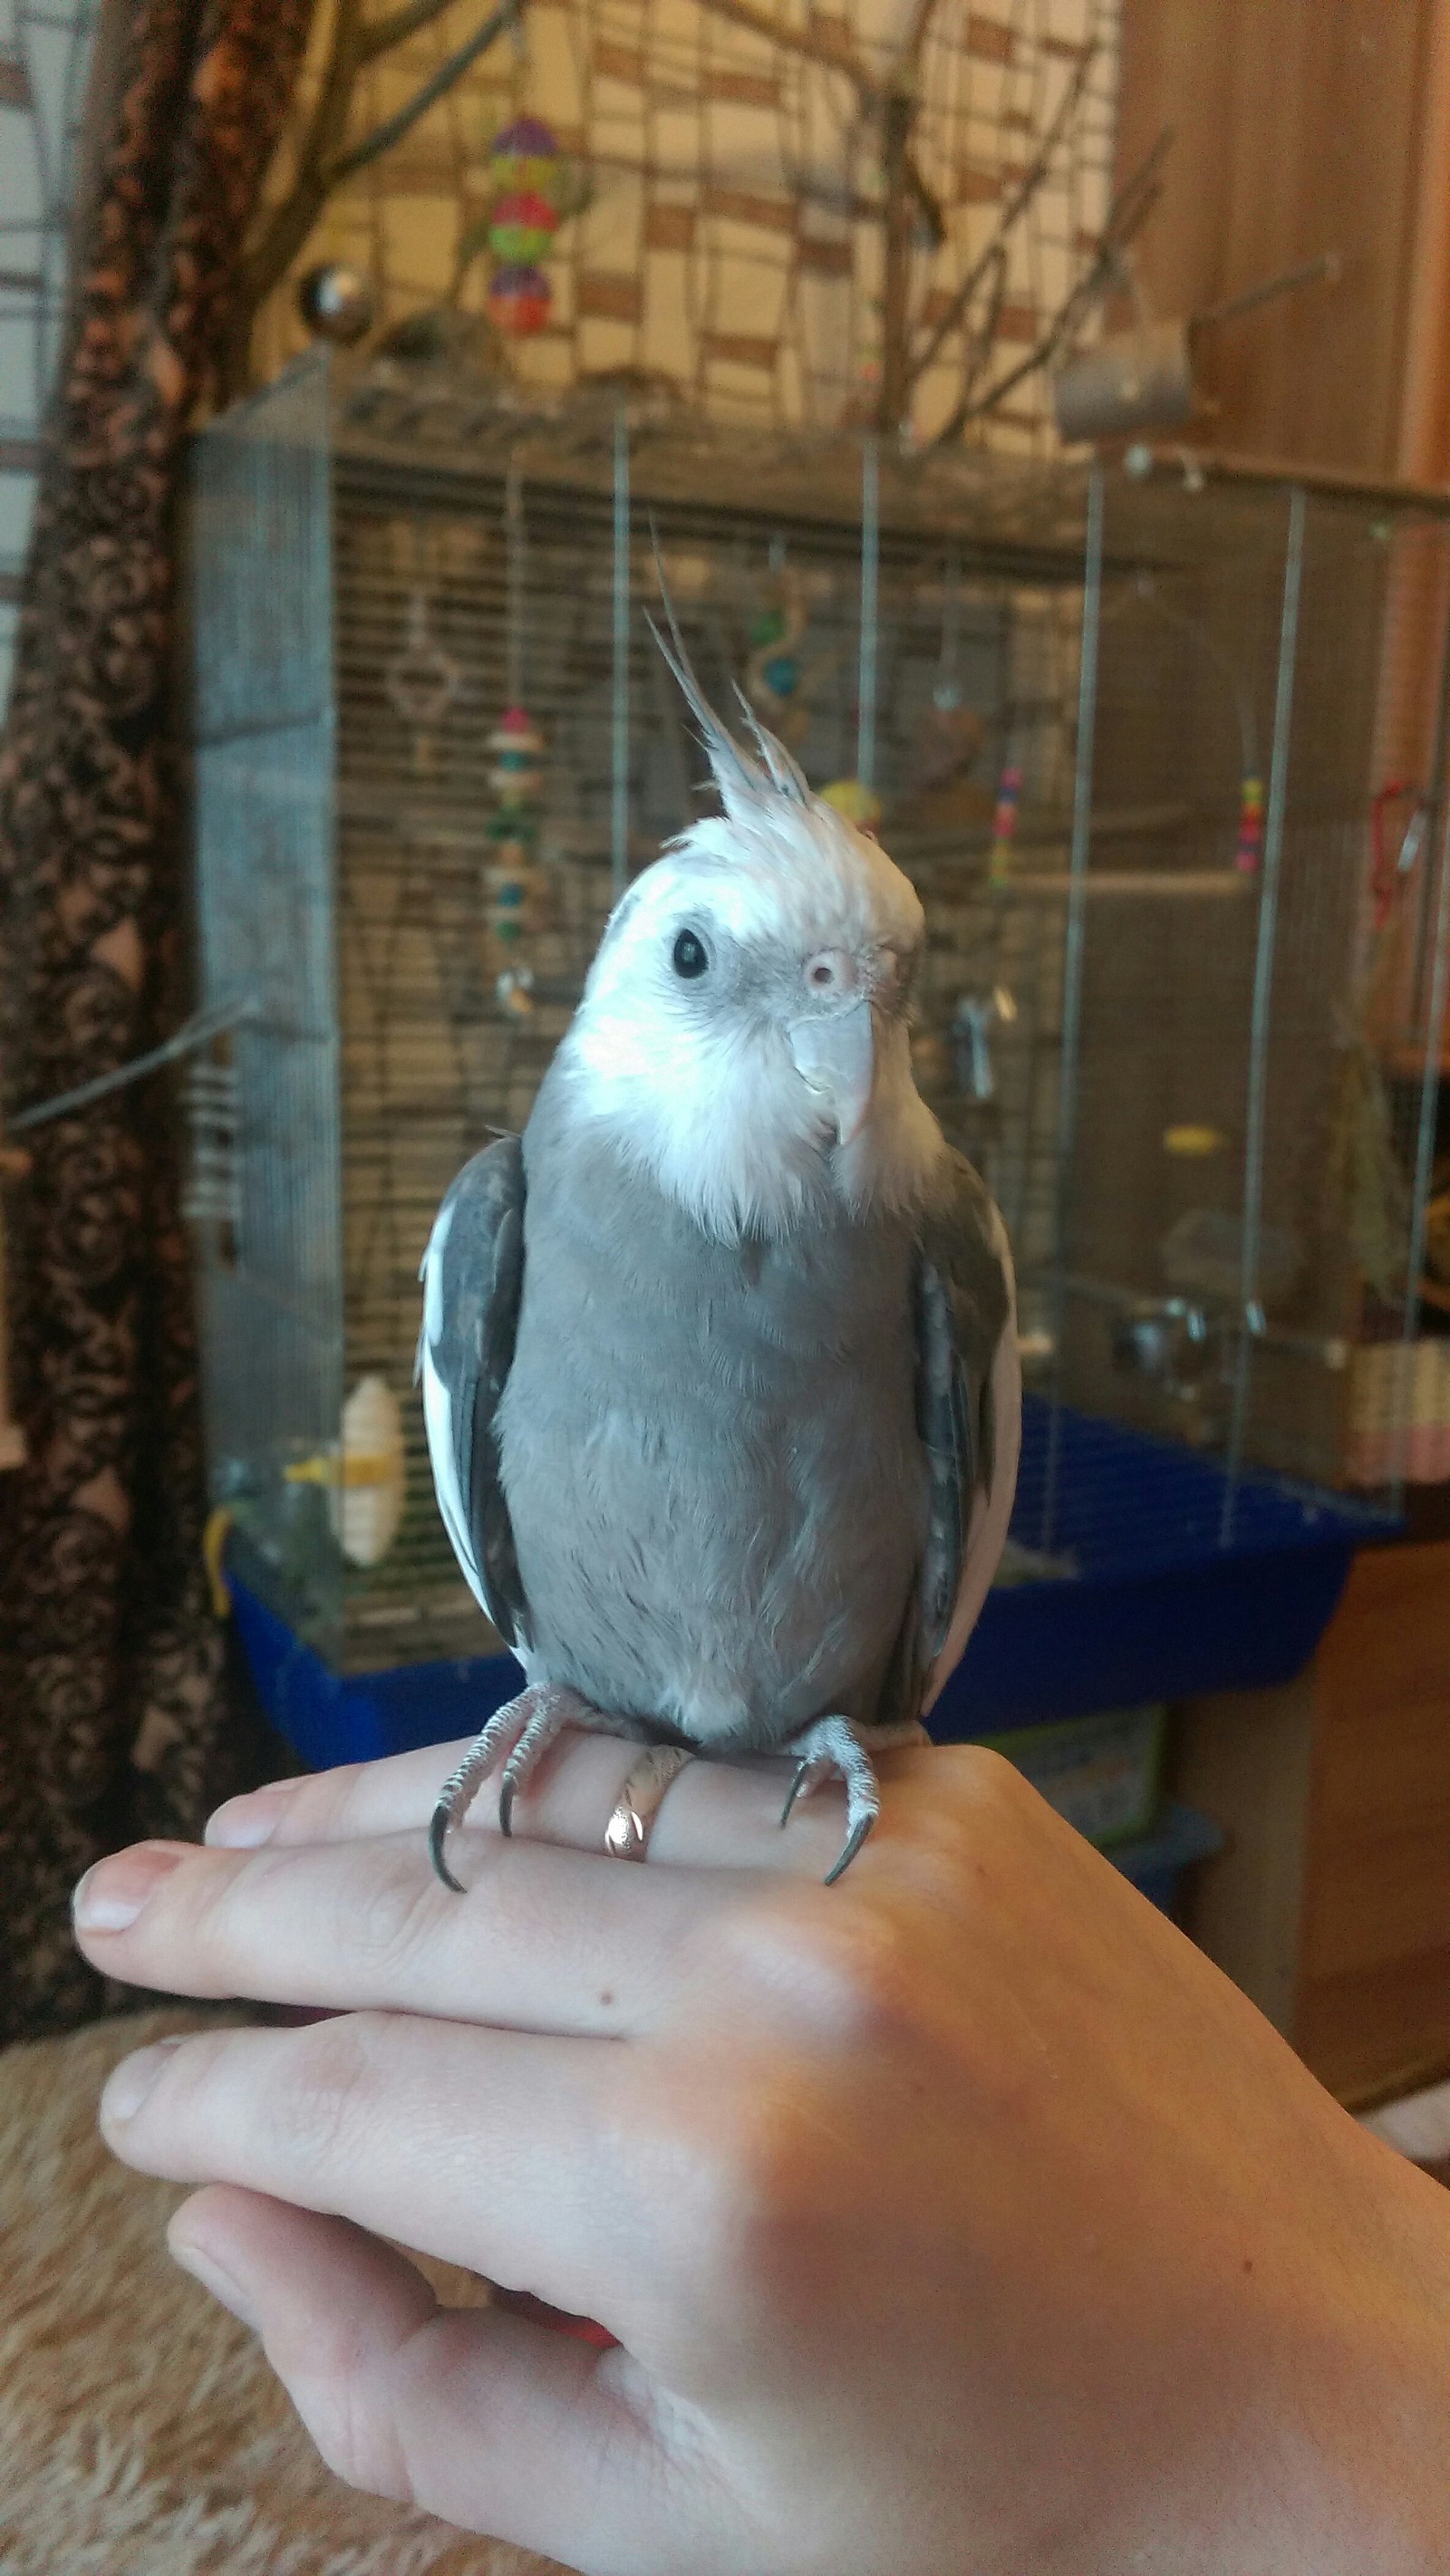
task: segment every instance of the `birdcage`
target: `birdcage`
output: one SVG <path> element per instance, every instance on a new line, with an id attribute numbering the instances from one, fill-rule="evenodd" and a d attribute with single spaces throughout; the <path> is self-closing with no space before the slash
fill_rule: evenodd
<path id="1" fill-rule="evenodd" d="M 1319 1556 L 1308 1644 L 1365 1521 L 1335 1488 L 1392 1485 L 1411 1461 L 1405 1391 L 1433 1313 L 1423 1300 L 1447 943 L 1441 658 L 1450 586 L 1450 521 L 1435 503 L 1135 457 L 1137 472 L 711 430 L 660 397 L 602 384 L 542 411 L 479 386 L 337 370 L 315 354 L 196 442 L 192 516 L 197 834 L 205 999 L 234 1024 L 193 1088 L 211 1468 L 242 1584 L 337 1675 L 485 1654 L 490 1635 L 458 1577 L 433 1500 L 412 1376 L 419 1254 L 448 1180 L 492 1131 L 522 1124 L 615 895 L 700 806 L 702 760 L 646 622 L 666 589 L 707 694 L 728 709 L 738 686 L 820 785 L 867 813 L 923 895 L 929 932 L 915 1049 L 919 1086 L 1002 1203 L 1017 1254 L 1029 1418 L 1008 1575 L 971 1649 L 988 1713 L 1056 1714 L 1182 1687 L 1185 1624 L 1160 1579 L 1195 1568 L 1213 1644 L 1196 1682 L 1268 1677 L 1294 1621 L 1251 1670 L 1216 1580 Z M 1075 1630 L 1095 1589 L 1178 1664 L 1143 1687 L 1142 1654 L 1089 1674 Z M 1362 1359 L 1389 1354 L 1375 1442 L 1355 1431 Z M 983 1681 L 995 1623 L 1011 1644 L 1012 1686 Z"/>

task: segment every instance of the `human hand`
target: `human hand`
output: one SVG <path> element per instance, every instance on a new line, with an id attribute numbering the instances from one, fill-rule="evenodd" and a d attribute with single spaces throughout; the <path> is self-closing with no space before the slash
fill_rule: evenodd
<path id="1" fill-rule="evenodd" d="M 825 1794 L 779 1831 L 780 1771 L 690 1765 L 668 1793 L 644 1868 L 595 1856 L 631 1746 L 573 1741 L 518 1812 L 523 1841 L 470 1825 L 453 1848 L 468 1894 L 449 1895 L 429 1872 L 424 1828 L 454 1748 L 287 1784 L 221 1810 L 205 1848 L 143 1844 L 92 1871 L 77 1906 L 83 1950 L 108 1975 L 194 1996 L 242 1995 L 342 2014 L 298 2029 L 216 2030 L 125 2062 L 106 2089 L 101 2122 L 115 2152 L 145 2171 L 208 2184 L 172 2221 L 172 2251 L 258 2332 L 320 2450 L 344 2479 L 611 2576 L 1279 2576 L 1428 2576 L 1444 2569 L 1450 2517 L 1450 2201 L 1340 2112 L 1245 2000 L 997 1757 L 967 1748 L 886 1756 L 882 1821 L 841 1884 L 818 1884 L 841 1836 L 840 1802 Z M 621 2348 L 599 2352 L 505 2308 L 447 2314 L 389 2236 L 608 2327 Z"/>

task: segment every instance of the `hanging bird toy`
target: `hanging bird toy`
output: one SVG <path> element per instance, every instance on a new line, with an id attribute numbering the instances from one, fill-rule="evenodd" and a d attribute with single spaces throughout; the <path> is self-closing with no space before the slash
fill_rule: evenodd
<path id="1" fill-rule="evenodd" d="M 543 737 L 524 708 L 514 705 L 506 709 L 488 742 L 494 763 L 488 778 L 498 802 L 487 828 L 491 848 L 489 871 L 490 918 L 493 936 L 505 950 L 512 951 L 524 935 L 538 827 L 538 803 L 542 786 Z"/>
<path id="2" fill-rule="evenodd" d="M 806 633 L 807 617 L 799 578 L 786 568 L 782 560 L 773 562 L 772 596 L 751 620 L 749 630 L 750 656 L 746 667 L 745 694 L 759 718 L 792 747 L 797 746 L 809 723 L 808 713 L 797 701 L 802 676 L 798 649 Z"/>
<path id="3" fill-rule="evenodd" d="M 496 194 L 487 220 L 487 246 L 498 263 L 488 289 L 488 312 L 498 330 L 513 338 L 531 336 L 546 324 L 552 303 L 552 288 L 539 262 L 550 254 L 560 221 L 559 195 L 565 166 L 558 142 L 551 129 L 538 118 L 523 115 L 506 126 L 495 139 L 489 161 L 489 177 Z"/>
<path id="4" fill-rule="evenodd" d="M 1009 762 L 1001 771 L 992 825 L 993 835 L 989 858 L 988 879 L 993 886 L 1005 886 L 1010 880 L 1014 846 L 1017 832 L 1023 778 L 1021 768 L 1014 762 Z"/>
<path id="5" fill-rule="evenodd" d="M 954 784 L 971 768 L 981 749 L 985 730 L 981 717 L 967 703 L 960 677 L 962 590 L 960 559 L 954 553 L 948 560 L 943 579 L 943 617 L 939 666 L 929 705 L 919 726 L 915 752 L 915 779 L 919 788 L 932 794 Z"/>
<path id="6" fill-rule="evenodd" d="M 552 289 L 542 270 L 532 265 L 507 265 L 497 269 L 490 283 L 487 300 L 489 316 L 498 330 L 510 337 L 529 337 L 544 327 L 552 304 Z"/>
<path id="7" fill-rule="evenodd" d="M 1258 874 L 1262 856 L 1264 792 L 1262 778 L 1247 774 L 1242 780 L 1240 809 L 1233 867 L 1240 875 L 1251 876 Z"/>
<path id="8" fill-rule="evenodd" d="M 488 778 L 497 803 L 486 828 L 490 849 L 487 879 L 489 927 L 503 964 L 494 984 L 499 1005 L 510 1017 L 527 1018 L 533 1009 L 534 978 L 521 953 L 536 885 L 535 861 L 543 776 L 544 736 L 523 705 L 525 637 L 527 536 L 523 479 L 517 467 L 510 467 L 505 490 L 507 585 L 505 651 L 508 704 L 488 740 L 493 763 Z"/>

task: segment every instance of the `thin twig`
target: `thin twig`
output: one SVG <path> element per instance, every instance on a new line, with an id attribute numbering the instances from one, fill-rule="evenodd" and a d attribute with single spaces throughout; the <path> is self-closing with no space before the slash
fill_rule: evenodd
<path id="1" fill-rule="evenodd" d="M 427 111 L 453 87 L 471 65 L 520 16 L 525 0 L 503 0 L 477 31 L 436 69 L 409 101 L 361 142 L 333 160 L 329 176 L 329 187 L 349 177 L 390 149 Z"/>
<path id="2" fill-rule="evenodd" d="M 1174 127 L 1165 124 L 1146 154 L 1111 199 L 1098 246 L 1116 243 L 1121 248 L 1140 228 L 1144 210 L 1139 210 L 1138 199 L 1147 191 L 1155 205 L 1161 192 L 1157 176 L 1174 139 Z"/>
<path id="3" fill-rule="evenodd" d="M 899 80 L 904 72 L 914 74 L 938 0 L 914 0 L 913 16 L 907 35 L 897 58 L 896 75 Z"/>
<path id="4" fill-rule="evenodd" d="M 365 22 L 359 36 L 356 55 L 358 63 L 365 66 L 428 25 L 454 4 L 454 0 L 410 0 L 410 5 L 400 6 L 378 19 Z"/>
<path id="5" fill-rule="evenodd" d="M 450 5 L 450 0 L 416 0 L 369 27 L 362 17 L 361 0 L 337 0 L 329 53 L 287 192 L 268 211 L 262 230 L 240 263 L 235 323 L 228 349 L 228 391 L 238 391 L 246 380 L 252 325 L 262 302 L 284 276 L 312 232 L 337 182 L 383 154 L 447 90 L 525 5 L 525 0 L 507 0 L 480 29 L 439 68 L 405 106 L 357 146 L 344 150 L 343 143 L 360 68 L 388 45 L 395 43 Z"/>
<path id="6" fill-rule="evenodd" d="M 356 46 L 360 21 L 360 0 L 338 0 L 329 55 L 306 131 L 298 149 L 294 176 L 286 194 L 271 208 L 260 236 L 241 262 L 238 311 L 251 315 L 286 271 L 319 217 L 331 184 L 328 171 L 332 155 L 345 130 L 356 74 Z"/>
<path id="7" fill-rule="evenodd" d="M 796 30 L 777 21 L 767 9 L 754 5 L 754 0 L 697 0 L 700 7 L 748 30 L 768 44 L 844 75 L 855 87 L 864 107 L 878 110 L 890 86 L 876 75 L 846 39 L 823 35 L 819 28 Z"/>
<path id="8" fill-rule="evenodd" d="M 981 369 L 975 366 L 955 409 L 931 442 L 933 448 L 951 442 L 970 421 L 987 416 L 1019 384 L 1050 361 L 1084 311 L 1104 291 L 1123 252 L 1155 208 L 1163 194 L 1160 181 L 1143 191 L 1131 183 L 1123 193 L 1125 198 L 1132 192 L 1131 212 L 1110 235 L 1106 227 L 1092 261 L 1034 345 L 1012 369 L 975 402 L 970 399 L 971 387 Z"/>
<path id="9" fill-rule="evenodd" d="M 940 202 L 925 180 L 914 155 L 908 151 L 905 157 L 904 173 L 909 192 L 914 197 L 931 236 L 933 249 L 940 248 L 946 237 L 945 215 Z"/>
<path id="10" fill-rule="evenodd" d="M 1006 245 L 999 245 L 993 280 L 985 314 L 981 326 L 973 335 L 964 370 L 958 405 L 964 407 L 969 403 L 990 356 L 995 341 L 1006 290 L 1009 265 Z"/>
<path id="11" fill-rule="evenodd" d="M 893 76 L 883 80 L 847 42 L 809 29 L 797 30 L 780 23 L 752 0 L 697 0 L 703 9 L 751 32 L 766 43 L 847 78 L 855 88 L 864 114 L 879 115 L 905 67 L 908 76 L 905 87 L 911 87 L 910 72 L 937 0 L 916 0 L 916 19 Z M 946 227 L 942 206 L 922 174 L 914 156 L 908 155 L 905 176 L 936 247 L 945 239 Z"/>
<path id="12" fill-rule="evenodd" d="M 1097 50 L 1096 41 L 1084 50 L 1035 158 L 1019 180 L 991 238 L 956 291 L 921 355 L 912 362 L 908 371 L 908 389 L 916 384 L 965 314 L 996 253 L 1044 181 L 1067 124 L 1075 112 Z"/>

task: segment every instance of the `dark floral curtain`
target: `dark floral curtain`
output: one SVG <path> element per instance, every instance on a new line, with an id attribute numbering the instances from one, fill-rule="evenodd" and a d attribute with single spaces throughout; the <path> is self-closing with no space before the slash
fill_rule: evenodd
<path id="1" fill-rule="evenodd" d="M 166 1035 L 184 1011 L 183 873 L 167 698 L 173 639 L 173 519 L 183 435 L 208 386 L 227 326 L 233 265 L 291 97 L 315 0 L 124 0 L 109 13 L 104 118 L 77 245 L 71 329 L 52 417 L 24 586 L 12 704 L 0 759 L 0 1036 L 9 1113 L 118 1067 Z M 203 1506 L 194 1338 L 169 1088 L 143 1082 L 32 1132 L 30 1175 L 7 1189 L 14 1396 L 29 1462 L 0 1478 L 0 2041 L 86 2017 L 109 2000 L 70 1944 L 67 1896 L 97 1854 L 141 1833 L 192 1834 L 234 1770 L 220 1631 L 209 1615 L 200 1550 Z"/>

